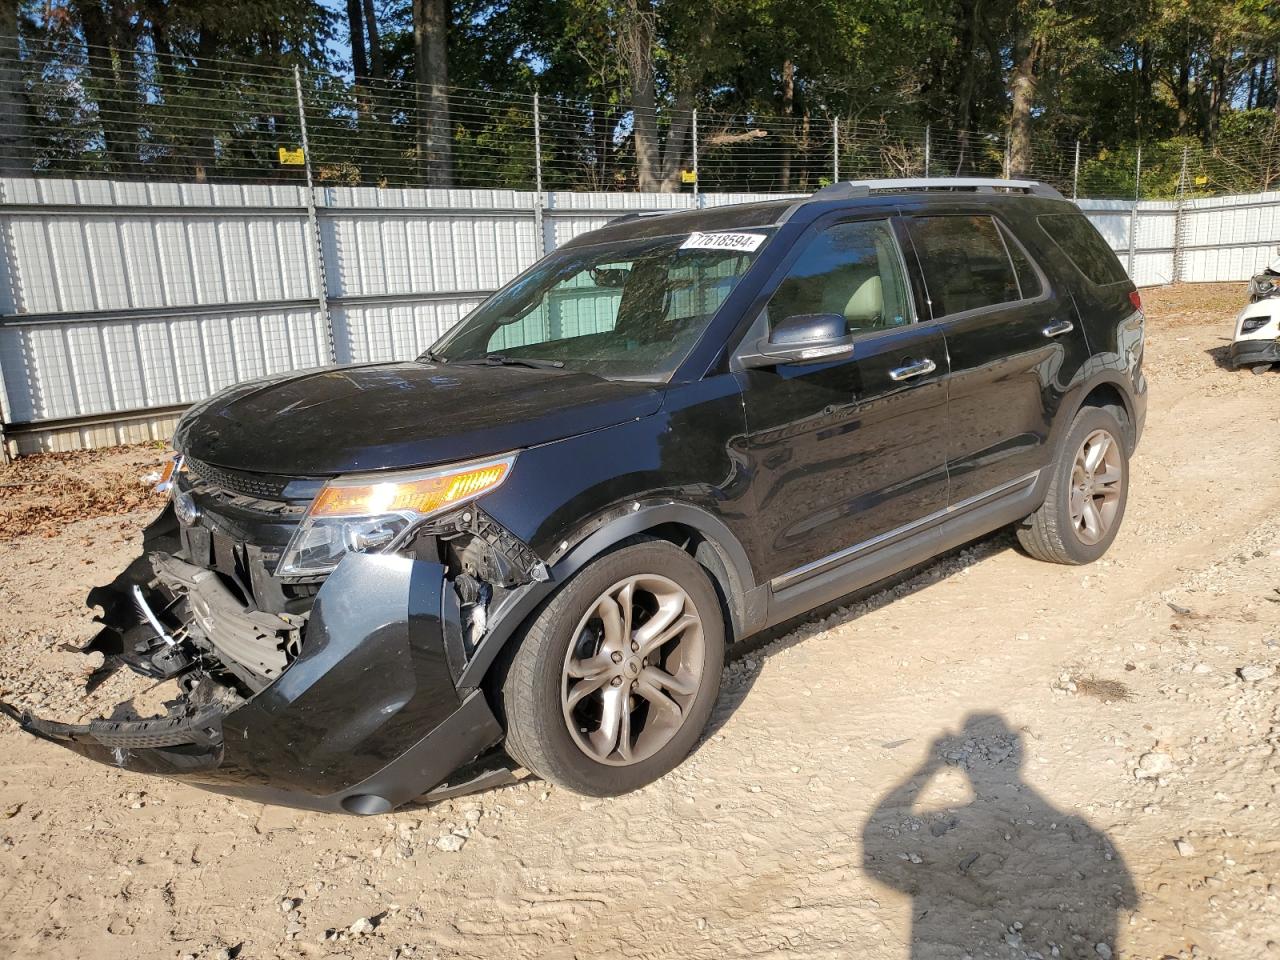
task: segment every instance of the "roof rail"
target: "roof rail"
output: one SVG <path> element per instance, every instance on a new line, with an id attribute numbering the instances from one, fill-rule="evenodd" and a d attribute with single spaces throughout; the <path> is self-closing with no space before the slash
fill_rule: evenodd
<path id="1" fill-rule="evenodd" d="M 1048 184 L 1039 181 L 975 177 L 943 177 L 931 178 L 877 179 L 840 182 L 821 189 L 813 194 L 810 199 L 817 200 L 851 199 L 868 196 L 872 193 L 929 191 L 934 190 L 971 190 L 977 192 L 1019 191 L 1054 199 L 1064 199 L 1058 190 Z"/>
<path id="2" fill-rule="evenodd" d="M 618 216 L 610 218 L 607 223 L 611 225 L 625 222 L 637 219 L 654 217 L 679 212 L 688 212 L 687 208 L 673 208 L 671 209 L 652 209 L 624 211 Z"/>

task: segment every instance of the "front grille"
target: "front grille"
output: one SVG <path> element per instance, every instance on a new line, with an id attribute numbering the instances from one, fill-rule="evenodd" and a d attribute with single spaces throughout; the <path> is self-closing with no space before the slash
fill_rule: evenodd
<path id="1" fill-rule="evenodd" d="M 225 469 L 194 459 L 188 459 L 186 463 L 189 473 L 198 480 L 239 496 L 276 501 L 284 500 L 284 491 L 291 478 Z"/>

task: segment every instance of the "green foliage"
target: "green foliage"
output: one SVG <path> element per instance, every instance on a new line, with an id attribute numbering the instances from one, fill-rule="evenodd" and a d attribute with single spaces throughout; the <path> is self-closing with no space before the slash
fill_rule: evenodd
<path id="1" fill-rule="evenodd" d="M 542 97 L 542 180 L 547 189 L 617 189 L 636 184 L 629 64 L 622 39 L 630 17 L 651 17 L 658 138 L 666 144 L 680 112 L 697 105 L 700 119 L 702 189 L 810 190 L 832 175 L 831 117 L 841 119 L 841 176 L 923 173 L 925 126 L 931 130 L 931 174 L 1003 171 L 1016 59 L 1030 50 L 1032 67 L 1031 174 L 1070 188 L 1075 140 L 1083 140 L 1080 194 L 1156 197 L 1280 187 L 1280 108 L 1277 103 L 1280 8 L 1275 0 L 1134 0 L 1107 5 L 1091 0 L 859 0 L 705 0 L 700 5 L 657 0 L 453 0 L 449 47 L 452 182 L 460 186 L 533 186 L 535 165 L 530 94 Z M 302 67 L 314 173 L 324 183 L 414 185 L 422 183 L 411 0 L 376 0 L 383 73 L 358 87 L 334 58 L 347 29 L 335 0 L 59 0 L 53 3 L 20 0 L 25 86 L 22 104 L 0 103 L 0 111 L 23 111 L 38 172 L 299 181 L 300 170 L 279 164 L 277 150 L 300 144 L 291 67 Z M 1138 142 L 1143 143 L 1141 187 L 1135 181 Z"/>

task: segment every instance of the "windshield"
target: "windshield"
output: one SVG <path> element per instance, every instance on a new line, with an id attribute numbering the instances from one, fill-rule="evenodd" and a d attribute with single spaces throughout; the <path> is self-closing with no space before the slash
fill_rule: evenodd
<path id="1" fill-rule="evenodd" d="M 768 230 L 755 229 L 748 233 L 689 234 L 617 242 L 555 251 L 476 309 L 428 352 L 428 358 L 449 362 L 518 362 L 590 372 L 612 379 L 668 380 L 767 241 Z"/>

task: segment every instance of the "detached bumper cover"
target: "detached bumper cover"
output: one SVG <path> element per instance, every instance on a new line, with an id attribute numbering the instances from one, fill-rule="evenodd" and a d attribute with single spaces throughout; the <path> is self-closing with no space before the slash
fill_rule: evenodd
<path id="1" fill-rule="evenodd" d="M 344 559 L 316 595 L 300 657 L 273 683 L 246 701 L 225 689 L 200 695 L 205 683 L 198 684 L 179 716 L 139 721 L 96 720 L 82 726 L 41 720 L 2 703 L 0 709 L 31 733 L 92 759 L 120 768 L 178 778 L 219 792 L 261 801 L 320 810 L 372 813 L 386 811 L 426 792 L 500 739 L 501 730 L 479 690 L 460 700 L 447 663 L 445 631 L 459 631 L 456 597 L 446 584 L 444 566 L 405 557 L 353 554 Z"/>
<path id="2" fill-rule="evenodd" d="M 1233 342 L 1230 349 L 1230 357 L 1233 368 L 1261 363 L 1275 363 L 1280 362 L 1280 340 L 1272 339 L 1255 339 L 1253 340 L 1238 340 Z"/>

